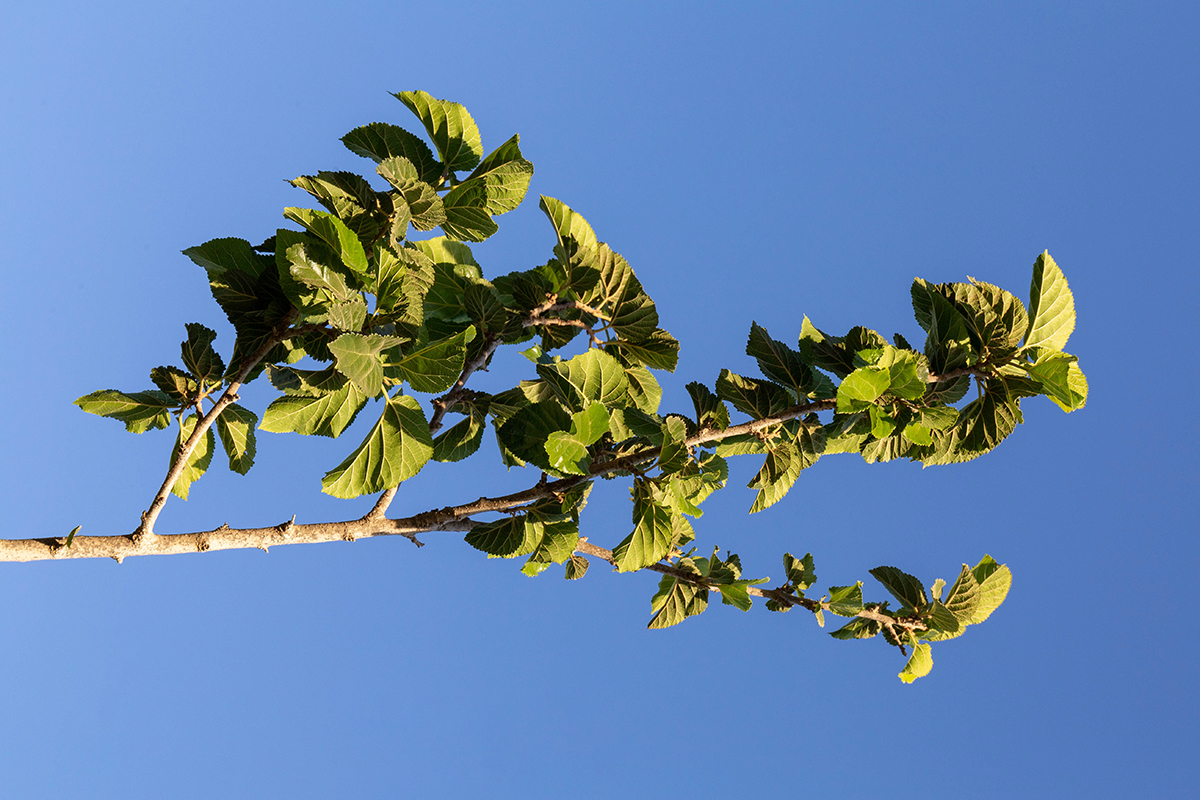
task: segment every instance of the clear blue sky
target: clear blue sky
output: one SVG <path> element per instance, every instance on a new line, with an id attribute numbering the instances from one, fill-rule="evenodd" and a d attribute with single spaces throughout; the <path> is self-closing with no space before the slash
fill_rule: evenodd
<path id="1" fill-rule="evenodd" d="M 916 338 L 907 295 L 911 278 L 988 280 L 1026 296 L 1033 257 L 1048 248 L 1073 285 L 1080 321 L 1070 345 L 1092 382 L 1088 408 L 1069 417 L 1045 400 L 1026 403 L 1026 423 L 994 454 L 956 469 L 829 458 L 804 473 L 785 502 L 749 518 L 751 464 L 740 464 L 697 526 L 702 541 L 738 550 L 749 572 L 778 578 L 780 553 L 813 551 L 821 586 L 858 580 L 877 564 L 896 563 L 930 582 L 989 552 L 1016 574 L 1009 600 L 985 625 L 935 650 L 934 673 L 909 687 L 896 680 L 903 659 L 880 641 L 837 643 L 804 616 L 720 606 L 668 632 L 645 631 L 654 577 L 593 572 L 570 584 L 555 569 L 533 580 L 444 534 L 419 551 L 402 539 L 167 558 L 0 566 L 0 797 L 255 797 L 778 797 L 1183 797 L 1195 791 L 1197 735 L 1196 498 L 1194 338 L 1200 208 L 1200 17 L 1193 3 L 228 3 L 45 2 L 0 8 L 0 222 L 4 308 L 0 448 L 5 537 L 128 533 L 162 477 L 171 435 L 133 436 L 70 405 L 95 388 L 147 389 L 149 367 L 175 361 L 185 321 L 232 333 L 182 249 L 222 235 L 261 241 L 306 197 L 282 181 L 321 169 L 364 169 L 336 139 L 367 121 L 411 122 L 388 92 L 420 88 L 467 105 L 491 149 L 516 131 L 537 170 L 531 190 L 568 201 L 634 266 L 684 350 L 663 405 L 686 408 L 685 382 L 752 367 L 742 350 L 752 319 L 791 340 L 804 313 L 828 331 L 862 324 Z M 217 468 L 160 519 L 161 532 L 343 518 L 365 508 L 320 494 L 319 477 L 353 445 L 262 433 L 258 466 L 244 479 Z M 527 484 L 485 453 L 468 469 L 433 465 L 402 489 L 393 509 L 410 512 Z M 533 202 L 501 219 L 501 233 L 476 251 L 488 275 L 529 267 L 550 256 L 551 231 Z M 625 488 L 610 484 L 587 511 L 583 533 L 611 546 L 629 530 Z M 482 388 L 518 377 L 521 358 L 507 351 Z"/>

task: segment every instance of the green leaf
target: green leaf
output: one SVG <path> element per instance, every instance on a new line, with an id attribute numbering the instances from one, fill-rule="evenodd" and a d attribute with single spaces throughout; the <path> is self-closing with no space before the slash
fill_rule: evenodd
<path id="1" fill-rule="evenodd" d="M 756 419 L 761 419 L 778 414 L 794 405 L 793 399 L 784 388 L 772 382 L 747 378 L 723 369 L 720 373 L 716 382 L 716 393 L 718 397 L 729 402 L 738 410 Z"/>
<path id="2" fill-rule="evenodd" d="M 632 533 L 619 543 L 613 551 L 614 562 L 620 572 L 635 571 L 657 562 L 666 556 L 679 527 L 688 525 L 683 518 L 672 514 L 671 509 L 656 502 L 650 495 L 650 491 L 640 480 L 634 488 L 634 515 L 635 527 Z"/>
<path id="3" fill-rule="evenodd" d="M 806 590 L 815 582 L 817 577 L 811 553 L 807 553 L 802 559 L 797 559 L 789 553 L 785 553 L 783 557 L 783 565 L 788 581 L 801 593 Z"/>
<path id="4" fill-rule="evenodd" d="M 353 231 L 365 240 L 370 241 L 378 236 L 385 221 L 376 192 L 362 176 L 344 171 L 321 171 L 315 176 L 302 176 L 290 181 L 292 185 L 307 191 L 327 209 L 338 217 Z"/>
<path id="5" fill-rule="evenodd" d="M 72 529 L 66 538 L 65 547 L 69 548 L 73 546 L 73 541 L 75 537 L 81 529 L 81 525 Z"/>
<path id="6" fill-rule="evenodd" d="M 731 605 L 744 612 L 748 612 L 752 606 L 752 602 L 748 592 L 748 585 L 754 582 L 746 581 L 739 581 L 732 583 L 719 585 L 715 587 L 721 594 L 723 604 Z"/>
<path id="7" fill-rule="evenodd" d="M 255 427 L 258 423 L 258 416 L 251 411 L 234 403 L 226 407 L 217 418 L 216 423 L 217 430 L 229 461 L 230 470 L 245 475 L 253 465 L 256 452 Z"/>
<path id="8" fill-rule="evenodd" d="M 454 462 L 459 461 L 475 453 L 481 444 L 483 432 L 486 426 L 483 416 L 472 411 L 468 416 L 433 439 L 433 452 L 432 459 L 439 462 Z"/>
<path id="9" fill-rule="evenodd" d="M 201 245 L 185 249 L 182 253 L 210 273 L 236 272 L 251 277 L 258 277 L 263 269 L 263 263 L 248 241 L 237 238 L 221 238 L 211 240 Z"/>
<path id="10" fill-rule="evenodd" d="M 440 180 L 442 168 L 427 144 L 417 136 L 395 125 L 376 122 L 355 129 L 342 137 L 343 144 L 354 153 L 371 159 L 378 163 L 390 157 L 403 157 L 416 166 L 420 180 L 433 184 Z"/>
<path id="11" fill-rule="evenodd" d="M 211 346 L 216 337 L 216 332 L 198 323 L 186 323 L 187 339 L 181 344 L 182 359 L 185 366 L 198 380 L 206 382 L 219 382 L 224 374 L 225 366 L 221 358 Z"/>
<path id="12" fill-rule="evenodd" d="M 275 399 L 265 411 L 259 429 L 270 432 L 293 432 L 304 435 L 317 435 L 332 438 L 338 437 L 353 421 L 366 402 L 367 397 L 356 385 L 330 367 L 310 375 L 323 376 L 322 380 L 312 379 L 312 385 L 316 388 L 310 393 L 291 394 Z M 294 374 L 306 371 L 294 370 Z"/>
<path id="13" fill-rule="evenodd" d="M 591 274 L 589 288 L 599 278 L 597 270 L 599 251 L 599 244 L 592 228 L 582 216 L 557 199 L 542 195 L 539 206 L 549 219 L 554 228 L 558 238 L 558 246 L 554 249 L 561 263 L 565 266 L 567 275 L 566 285 L 573 287 L 573 278 L 579 269 L 585 269 Z"/>
<path id="14" fill-rule="evenodd" d="M 301 225 L 327 245 L 347 267 L 365 280 L 369 273 L 366 253 L 358 236 L 338 217 L 325 211 L 292 207 L 284 208 L 284 216 Z"/>
<path id="15" fill-rule="evenodd" d="M 845 640 L 867 638 L 872 638 L 880 632 L 882 626 L 877 621 L 864 618 L 856 618 L 841 628 L 829 633 L 834 638 Z"/>
<path id="16" fill-rule="evenodd" d="M 793 389 L 799 397 L 804 397 L 815 387 L 813 373 L 810 367 L 802 361 L 800 354 L 781 343 L 771 338 L 766 329 L 753 322 L 746 349 L 747 355 L 755 358 L 764 376 L 778 383 Z"/>
<path id="17" fill-rule="evenodd" d="M 584 557 L 576 555 L 572 555 L 568 560 L 564 562 L 565 570 L 564 578 L 568 580 L 577 580 L 583 577 L 587 572 L 589 565 L 588 560 Z"/>
<path id="18" fill-rule="evenodd" d="M 488 200 L 484 187 L 473 182 L 467 182 L 456 187 L 443 197 L 442 201 L 445 218 L 441 226 L 446 235 L 454 239 L 473 242 L 482 242 L 498 231 L 498 226 L 492 219 L 487 210 Z"/>
<path id="19" fill-rule="evenodd" d="M 172 487 L 172 493 L 186 501 L 188 497 L 191 484 L 204 475 L 212 460 L 215 444 L 212 428 L 208 427 L 188 458 L 178 479 Z M 195 429 L 199 419 L 194 413 L 180 420 L 180 431 L 175 446 L 172 451 L 170 464 L 173 467 L 183 445 L 190 437 Z"/>
<path id="20" fill-rule="evenodd" d="M 465 541 L 471 546 L 486 553 L 491 557 L 511 558 L 531 553 L 537 547 L 539 540 L 539 532 L 534 525 L 527 524 L 525 515 L 516 515 L 508 518 L 475 526 L 465 537 Z"/>
<path id="21" fill-rule="evenodd" d="M 576 409 L 581 408 L 590 401 L 598 402 L 610 407 L 624 405 L 628 400 L 628 380 L 623 366 L 612 356 L 598 349 L 590 348 L 583 353 L 570 359 L 550 364 L 536 366 L 538 374 L 552 386 L 556 394 L 563 402 Z"/>
<path id="22" fill-rule="evenodd" d="M 1031 285 L 1030 320 L 1024 343 L 1025 347 L 1041 347 L 1059 351 L 1063 350 L 1075 325 L 1075 307 L 1072 293 L 1062 272 L 1046 250 L 1035 262 Z"/>
<path id="23" fill-rule="evenodd" d="M 393 94 L 421 120 L 448 171 L 452 172 L 470 170 L 478 165 L 483 154 L 479 129 L 465 108 L 460 104 L 435 98 L 423 91 L 406 91 Z"/>
<path id="24" fill-rule="evenodd" d="M 679 342 L 668 333 L 660 329 L 644 339 L 635 341 L 621 339 L 608 342 L 603 345 L 605 351 L 617 354 L 627 362 L 670 372 L 674 371 L 678 362 Z"/>
<path id="25" fill-rule="evenodd" d="M 150 375 L 152 382 L 179 404 L 184 406 L 191 405 L 198 396 L 198 387 L 194 378 L 188 373 L 175 367 L 166 367 L 160 366 L 151 370 Z"/>
<path id="26" fill-rule="evenodd" d="M 374 397 L 383 390 L 383 365 L 378 354 L 384 349 L 395 346 L 401 340 L 373 334 L 342 333 L 338 338 L 329 344 L 329 349 L 334 356 L 337 370 L 351 380 L 367 397 Z"/>
<path id="27" fill-rule="evenodd" d="M 374 251 L 377 279 L 377 291 L 376 310 L 391 315 L 398 323 L 418 327 L 424 322 L 424 298 L 434 282 L 434 268 L 431 259 L 422 251 L 406 247 L 395 249 L 378 244 Z"/>
<path id="28" fill-rule="evenodd" d="M 411 243 L 414 247 L 425 254 L 436 265 L 462 265 L 476 268 L 470 274 L 475 277 L 482 277 L 479 266 L 467 244 L 442 237 L 436 237 Z"/>
<path id="29" fill-rule="evenodd" d="M 851 413 L 869 408 L 881 396 L 889 389 L 891 380 L 890 371 L 886 368 L 871 366 L 857 368 L 844 378 L 837 391 L 837 413 Z"/>
<path id="30" fill-rule="evenodd" d="M 862 593 L 862 582 L 858 581 L 853 585 L 840 587 L 830 586 L 830 598 L 828 602 L 828 608 L 832 613 L 845 617 L 854 617 L 863 610 Z"/>
<path id="31" fill-rule="evenodd" d="M 977 356 L 974 350 L 966 321 L 963 316 L 943 294 L 938 287 L 918 278 L 914 280 L 911 290 L 913 305 L 918 321 L 928 332 L 925 348 L 925 354 L 929 360 L 931 370 L 939 374 L 975 363 Z"/>
<path id="32" fill-rule="evenodd" d="M 544 445 L 551 469 L 558 473 L 580 475 L 587 475 L 590 460 L 586 445 L 570 434 L 562 431 L 555 431 L 550 434 Z"/>
<path id="33" fill-rule="evenodd" d="M 74 403 L 87 413 L 116 419 L 124 423 L 127 431 L 140 434 L 152 428 L 165 429 L 171 425 L 170 410 L 179 406 L 167 393 L 155 390 L 127 394 L 116 390 L 109 389 L 94 392 L 77 399 Z"/>
<path id="34" fill-rule="evenodd" d="M 1043 351 L 1036 363 L 1024 365 L 1030 376 L 1037 382 L 1043 393 L 1067 412 L 1081 408 L 1086 404 L 1088 388 L 1086 378 L 1079 368 L 1075 357 L 1064 353 L 1053 351 Z"/>
<path id="35" fill-rule="evenodd" d="M 521 408 L 497 426 L 498 441 L 515 456 L 544 470 L 553 471 L 545 446 L 552 434 L 569 430 L 571 423 L 570 414 L 556 401 L 529 404 Z M 491 409 L 494 413 L 497 409 L 494 403 Z"/>
<path id="36" fill-rule="evenodd" d="M 671 575 L 664 575 L 660 581 L 658 590 L 651 601 L 653 615 L 647 627 L 651 629 L 662 629 L 678 624 L 688 617 L 698 615 L 706 609 L 708 602 L 708 591 Z M 680 567 L 686 563 L 690 566 L 690 559 L 681 559 Z M 688 571 L 695 571 L 694 567 Z"/>
<path id="37" fill-rule="evenodd" d="M 388 354 L 384 363 L 385 369 L 408 382 L 413 390 L 428 393 L 439 393 L 449 390 L 461 375 L 468 344 L 475 338 L 475 327 L 468 327 L 461 332 L 453 336 L 433 342 L 418 343 L 398 358 Z"/>
<path id="38" fill-rule="evenodd" d="M 909 422 L 903 429 L 901 433 L 904 438 L 914 445 L 923 446 L 932 444 L 932 431 L 927 427 L 915 422 Z"/>
<path id="39" fill-rule="evenodd" d="M 631 267 L 623 257 L 604 244 L 597 244 L 595 252 L 595 260 L 598 276 L 596 283 L 581 296 L 583 302 L 606 313 L 615 334 L 621 339 L 627 341 L 644 341 L 655 335 L 659 320 L 655 304 L 646 293 Z M 590 241 L 583 231 L 584 239 Z"/>
<path id="40" fill-rule="evenodd" d="M 625 373 L 628 383 L 630 401 L 640 410 L 649 414 L 657 413 L 661 400 L 663 391 L 660 385 L 649 370 L 643 367 L 625 367 Z"/>
<path id="41" fill-rule="evenodd" d="M 725 430 L 730 424 L 728 410 L 724 403 L 703 384 L 696 382 L 691 382 L 685 386 L 693 401 L 697 421 L 700 428 L 710 428 L 718 430 Z"/>
<path id="42" fill-rule="evenodd" d="M 883 439 L 891 435 L 896 426 L 896 422 L 895 417 L 883 408 L 872 404 L 869 409 L 869 417 L 871 421 L 871 435 L 879 439 Z"/>
<path id="43" fill-rule="evenodd" d="M 895 598 L 908 607 L 919 611 L 925 608 L 929 603 L 923 586 L 917 578 L 894 567 L 888 566 L 881 566 L 870 570 L 870 574 L 876 578 Z"/>
<path id="44" fill-rule="evenodd" d="M 923 677 L 931 671 L 933 664 L 930 644 L 914 644 L 912 653 L 904 668 L 899 675 L 900 679 L 906 684 L 910 684 L 918 678 Z"/>
<path id="45" fill-rule="evenodd" d="M 760 470 L 750 482 L 748 488 L 757 489 L 758 493 L 749 513 L 756 513 L 769 507 L 783 498 L 794 484 L 801 471 L 813 462 L 806 460 L 796 443 L 789 441 L 772 448 Z"/>
<path id="46" fill-rule="evenodd" d="M 970 619 L 970 624 L 977 624 L 987 619 L 994 610 L 1002 604 L 1011 586 L 1012 574 L 1007 566 L 998 564 L 989 556 L 985 556 L 972 572 L 980 588 L 979 603 Z"/>
<path id="47" fill-rule="evenodd" d="M 508 212 L 516 208 L 524 198 L 533 174 L 533 165 L 522 157 L 519 147 L 519 136 L 515 135 L 484 159 L 466 180 L 456 186 L 446 196 L 446 207 L 460 204 L 479 208 L 490 217 Z"/>
<path id="48" fill-rule="evenodd" d="M 416 475 L 432 455 L 433 446 L 426 419 L 417 401 L 406 394 L 387 399 L 382 416 L 361 445 L 337 467 L 326 474 L 322 481 L 322 490 L 332 496 L 347 499 L 388 489 Z"/>

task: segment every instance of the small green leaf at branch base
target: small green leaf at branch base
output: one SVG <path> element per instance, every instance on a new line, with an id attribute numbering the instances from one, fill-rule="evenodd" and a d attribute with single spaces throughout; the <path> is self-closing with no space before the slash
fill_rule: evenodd
<path id="1" fill-rule="evenodd" d="M 81 529 L 81 525 L 72 529 L 68 535 L 65 542 L 65 547 L 69 548 L 72 547 L 74 538 Z"/>
<path id="2" fill-rule="evenodd" d="M 172 487 L 172 493 L 184 500 L 188 499 L 190 486 L 206 472 L 211 462 L 215 446 L 213 431 L 209 426 L 188 458 L 178 479 Z M 180 431 L 169 463 L 173 466 L 182 446 L 190 437 L 200 419 L 193 413 L 180 421 Z"/>

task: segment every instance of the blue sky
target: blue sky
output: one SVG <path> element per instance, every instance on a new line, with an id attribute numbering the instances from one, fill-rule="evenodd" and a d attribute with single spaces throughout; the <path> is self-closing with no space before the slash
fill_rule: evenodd
<path id="1" fill-rule="evenodd" d="M 682 348 L 679 370 L 664 379 L 664 408 L 689 408 L 683 384 L 753 367 L 743 350 L 752 319 L 790 341 L 805 314 L 827 331 L 859 324 L 916 338 L 907 292 L 912 278 L 991 281 L 1026 297 L 1033 258 L 1048 248 L 1072 283 L 1080 320 L 1070 345 L 1091 381 L 1089 406 L 1068 417 L 1046 400 L 1025 403 L 1025 425 L 985 459 L 949 469 L 823 458 L 778 506 L 749 518 L 751 464 L 739 463 L 696 527 L 702 541 L 739 551 L 748 572 L 778 578 L 780 553 L 813 551 L 821 587 L 866 578 L 867 569 L 892 562 L 931 582 L 990 552 L 1016 575 L 1008 602 L 983 626 L 934 650 L 934 673 L 909 687 L 896 680 L 903 659 L 880 641 L 837 643 L 805 617 L 719 606 L 667 632 L 645 631 L 655 579 L 594 570 L 569 584 L 554 569 L 533 580 L 444 533 L 421 550 L 390 540 L 125 561 L 0 565 L 0 794 L 15 797 L 612 797 L 775 795 L 1038 797 L 1184 796 L 1195 782 L 1196 717 L 1195 518 L 1196 375 L 1187 344 L 1197 321 L 1200 16 L 1191 3 L 739 4 L 48 3 L 0 9 L 0 229 L 5 243 L 0 483 L 8 538 L 130 532 L 166 469 L 170 434 L 135 436 L 70 404 L 96 388 L 147 389 L 149 368 L 176 360 L 184 322 L 205 322 L 228 348 L 233 334 L 183 249 L 222 235 L 260 241 L 282 223 L 281 208 L 307 201 L 283 180 L 322 169 L 367 169 L 336 140 L 365 122 L 416 123 L 387 92 L 419 88 L 468 106 L 489 150 L 517 131 L 536 172 L 530 191 L 564 199 L 632 263 Z M 353 444 L 262 433 L 257 467 L 245 478 L 214 468 L 186 502 L 170 501 L 159 531 L 347 518 L 368 504 L 322 496 L 319 479 Z M 399 492 L 396 514 L 523 487 L 537 476 L 504 470 L 487 449 L 465 466 L 431 465 Z M 488 276 L 530 267 L 549 258 L 553 232 L 530 202 L 475 251 Z M 611 546 L 629 531 L 625 486 L 603 485 L 584 517 L 584 534 Z M 527 364 L 510 348 L 479 386 L 498 390 L 525 376 Z"/>

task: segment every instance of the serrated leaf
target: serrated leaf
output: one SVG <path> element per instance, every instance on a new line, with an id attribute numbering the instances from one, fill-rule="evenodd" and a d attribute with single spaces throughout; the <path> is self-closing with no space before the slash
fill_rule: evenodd
<path id="1" fill-rule="evenodd" d="M 630 401 L 640 410 L 651 415 L 657 412 L 661 401 L 663 391 L 660 385 L 649 370 L 643 367 L 625 367 Z"/>
<path id="2" fill-rule="evenodd" d="M 254 278 L 258 277 L 263 269 L 263 263 L 247 241 L 237 238 L 221 238 L 208 241 L 201 245 L 192 247 L 181 252 L 209 273 L 236 272 Z"/>
<path id="3" fill-rule="evenodd" d="M 783 498 L 794 484 L 802 470 L 809 465 L 795 442 L 784 442 L 772 448 L 760 470 L 750 482 L 748 488 L 757 489 L 758 493 L 749 513 L 756 513 L 769 507 Z"/>
<path id="4" fill-rule="evenodd" d="M 483 154 L 479 130 L 471 116 L 461 104 L 438 99 L 423 91 L 406 91 L 393 94 L 420 119 L 434 144 L 447 170 L 452 172 L 470 170 L 478 165 Z"/>
<path id="5" fill-rule="evenodd" d="M 214 435 L 210 426 L 199 441 L 188 458 L 178 479 L 172 487 L 172 493 L 186 501 L 189 495 L 190 486 L 206 472 L 211 462 L 215 446 Z M 170 465 L 173 467 L 182 446 L 190 437 L 195 429 L 199 419 L 194 413 L 180 420 L 180 431 L 171 454 Z"/>
<path id="6" fill-rule="evenodd" d="M 673 372 L 678 365 L 679 342 L 666 331 L 659 329 L 646 338 L 638 340 L 630 340 L 620 339 L 607 342 L 603 345 L 605 351 L 620 355 L 621 358 L 633 365 L 642 365 L 650 368 Z"/>
<path id="7" fill-rule="evenodd" d="M 576 555 L 572 555 L 568 560 L 564 562 L 565 572 L 564 577 L 568 580 L 577 580 L 583 577 L 587 572 L 589 565 L 589 561 L 584 557 Z"/>
<path id="8" fill-rule="evenodd" d="M 550 467 L 553 471 L 564 474 L 587 475 L 590 460 L 586 445 L 570 434 L 562 431 L 555 431 L 550 434 L 544 445 Z"/>
<path id="9" fill-rule="evenodd" d="M 970 624 L 977 624 L 984 621 L 1004 601 L 1011 586 L 1012 574 L 1007 565 L 999 565 L 988 555 L 971 571 L 980 586 L 979 604 L 970 619 Z"/>
<path id="10" fill-rule="evenodd" d="M 831 586 L 829 590 L 830 595 L 827 608 L 833 613 L 845 617 L 854 617 L 863 610 L 862 593 L 862 582 L 859 581 L 852 585 L 839 587 Z"/>
<path id="11" fill-rule="evenodd" d="M 127 431 L 140 434 L 152 428 L 165 429 L 171 425 L 170 410 L 180 405 L 165 393 L 157 390 L 132 393 L 125 393 L 112 389 L 93 392 L 77 399 L 74 403 L 87 413 L 116 419 L 124 423 Z"/>
<path id="12" fill-rule="evenodd" d="M 188 373 L 175 367 L 168 367 L 160 366 L 151 370 L 150 375 L 151 381 L 161 390 L 171 397 L 178 404 L 186 406 L 194 402 L 198 394 L 198 386 L 194 378 Z"/>
<path id="13" fill-rule="evenodd" d="M 475 327 L 468 327 L 460 333 L 434 342 L 416 343 L 399 357 L 389 354 L 383 364 L 388 372 L 407 381 L 414 390 L 427 393 L 443 393 L 453 386 L 462 372 L 468 344 L 475 338 Z"/>
<path id="14" fill-rule="evenodd" d="M 603 310 L 607 315 L 614 333 L 621 339 L 627 341 L 643 341 L 654 335 L 659 321 L 655 303 L 645 292 L 633 269 L 623 257 L 604 244 L 597 244 L 595 252 L 595 264 L 598 275 L 596 282 L 582 294 L 581 300 L 590 306 Z"/>
<path id="15" fill-rule="evenodd" d="M 433 439 L 434 449 L 432 459 L 441 462 L 456 462 L 468 457 L 477 451 L 481 443 L 485 424 L 482 416 L 473 412 L 471 414 Z"/>
<path id="16" fill-rule="evenodd" d="M 301 225 L 325 244 L 334 252 L 343 264 L 359 276 L 364 281 L 368 279 L 368 267 L 366 253 L 358 236 L 338 217 L 326 211 L 293 207 L 287 207 L 283 212 L 285 217 Z"/>
<path id="17" fill-rule="evenodd" d="M 376 122 L 355 129 L 342 137 L 343 144 L 354 153 L 379 162 L 393 156 L 405 158 L 416 167 L 420 180 L 429 183 L 434 183 L 440 180 L 442 168 L 426 143 L 417 136 L 395 125 Z"/>
<path id="18" fill-rule="evenodd" d="M 923 677 L 931 671 L 933 664 L 930 644 L 914 644 L 909 659 L 904 668 L 899 674 L 900 679 L 906 684 L 910 684 L 918 678 Z"/>
<path id="19" fill-rule="evenodd" d="M 1037 383 L 1042 392 L 1068 413 L 1082 407 L 1086 404 L 1088 388 L 1086 378 L 1079 368 L 1075 357 L 1061 352 L 1051 351 L 1042 353 L 1036 363 L 1024 365 L 1028 373 Z"/>
<path id="20" fill-rule="evenodd" d="M 433 446 L 426 419 L 417 401 L 410 396 L 400 395 L 388 399 L 380 419 L 361 444 L 337 467 L 326 474 L 322 481 L 322 490 L 333 496 L 346 499 L 381 491 L 393 487 L 417 474 L 432 455 Z"/>
<path id="21" fill-rule="evenodd" d="M 925 608 L 929 602 L 922 584 L 917 578 L 894 567 L 888 566 L 881 566 L 871 570 L 870 574 L 876 578 L 895 598 L 908 607 L 919 611 Z"/>
<path id="22" fill-rule="evenodd" d="M 812 554 L 808 552 L 802 559 L 797 559 L 789 553 L 785 553 L 783 557 L 783 565 L 788 581 L 801 593 L 809 588 L 817 579 Z"/>
<path id="23" fill-rule="evenodd" d="M 556 401 L 529 404 L 519 409 L 497 426 L 497 437 L 500 444 L 519 459 L 533 464 L 544 470 L 553 470 L 545 448 L 546 443 L 553 433 L 569 430 L 571 423 L 570 414 Z M 489 411 L 498 412 L 494 403 Z"/>
<path id="24" fill-rule="evenodd" d="M 351 380 L 367 397 L 374 397 L 382 391 L 384 373 L 380 353 L 383 349 L 394 346 L 401 341 L 394 338 L 371 334 L 366 335 L 346 332 L 329 344 L 329 348 L 334 357 L 337 370 Z"/>
<path id="25" fill-rule="evenodd" d="M 322 171 L 314 176 L 300 176 L 289 183 L 305 190 L 339 218 L 353 231 L 367 241 L 374 239 L 379 233 L 384 221 L 376 192 L 362 176 L 344 171 Z"/>
<path id="26" fill-rule="evenodd" d="M 688 617 L 698 615 L 706 609 L 708 601 L 708 591 L 671 575 L 665 575 L 660 581 L 658 590 L 651 601 L 653 616 L 647 627 L 651 629 L 662 629 L 678 624 Z"/>
<path id="27" fill-rule="evenodd" d="M 1061 270 L 1046 251 L 1038 257 L 1034 264 L 1029 311 L 1030 320 L 1024 343 L 1024 347 L 1041 347 L 1059 351 L 1063 350 L 1075 326 L 1075 307 L 1072 293 Z"/>
<path id="28" fill-rule="evenodd" d="M 256 452 L 255 427 L 258 423 L 258 416 L 251 411 L 234 403 L 226 407 L 217 418 L 216 427 L 228 459 L 230 470 L 245 475 L 253 465 Z"/>
<path id="29" fill-rule="evenodd" d="M 676 521 L 686 524 L 682 517 L 673 516 L 670 509 L 645 496 L 645 489 L 640 493 L 635 488 L 635 529 L 613 549 L 614 562 L 619 572 L 627 572 L 641 569 L 664 558 L 669 551 L 675 532 Z"/>
<path id="30" fill-rule="evenodd" d="M 844 640 L 867 638 L 872 638 L 880 632 L 881 626 L 877 621 L 864 618 L 856 618 L 841 628 L 829 633 L 834 638 Z"/>
<path id="31" fill-rule="evenodd" d="M 471 546 L 488 554 L 492 557 L 511 558 L 531 553 L 538 545 L 538 533 L 535 526 L 527 524 L 525 515 L 516 515 L 508 518 L 475 526 L 465 537 L 465 541 Z"/>
<path id="32" fill-rule="evenodd" d="M 767 378 L 794 390 L 799 397 L 805 397 L 814 387 L 813 371 L 801 358 L 800 354 L 783 344 L 771 338 L 766 329 L 753 322 L 746 349 L 746 353 L 757 360 L 760 369 Z"/>
<path id="33" fill-rule="evenodd" d="M 582 408 L 587 402 L 598 402 L 610 407 L 624 405 L 628 399 L 628 380 L 623 366 L 612 356 L 598 349 L 590 348 L 583 353 L 570 359 L 554 363 L 536 366 L 538 374 L 552 386 L 556 394 L 563 402 L 576 409 Z"/>
<path id="34" fill-rule="evenodd" d="M 837 391 L 837 413 L 847 414 L 870 408 L 876 400 L 886 392 L 890 386 L 890 373 L 888 369 L 874 366 L 867 366 L 856 369 L 844 378 Z"/>
<path id="35" fill-rule="evenodd" d="M 761 419 L 778 414 L 792 406 L 793 399 L 784 388 L 770 381 L 747 378 L 723 369 L 720 373 L 716 382 L 716 393 L 718 397 L 729 402 L 738 410 L 756 419 Z"/>
<path id="36" fill-rule="evenodd" d="M 181 344 L 181 352 L 184 365 L 199 381 L 216 382 L 220 381 L 225 371 L 225 365 L 212 346 L 217 334 L 210 329 L 198 323 L 187 323 L 185 326 L 188 338 Z"/>
<path id="37" fill-rule="evenodd" d="M 313 374 L 324 374 L 329 376 L 320 386 L 320 393 L 307 393 L 276 398 L 263 412 L 263 421 L 258 424 L 259 431 L 268 431 L 272 433 L 296 433 L 336 439 L 353 421 L 367 401 L 367 396 L 351 381 L 331 368 Z"/>
<path id="38" fill-rule="evenodd" d="M 685 387 L 692 399 L 696 413 L 696 418 L 700 428 L 710 428 L 718 430 L 724 430 L 729 427 L 730 422 L 727 408 L 722 401 L 703 384 L 696 382 L 690 382 Z"/>

